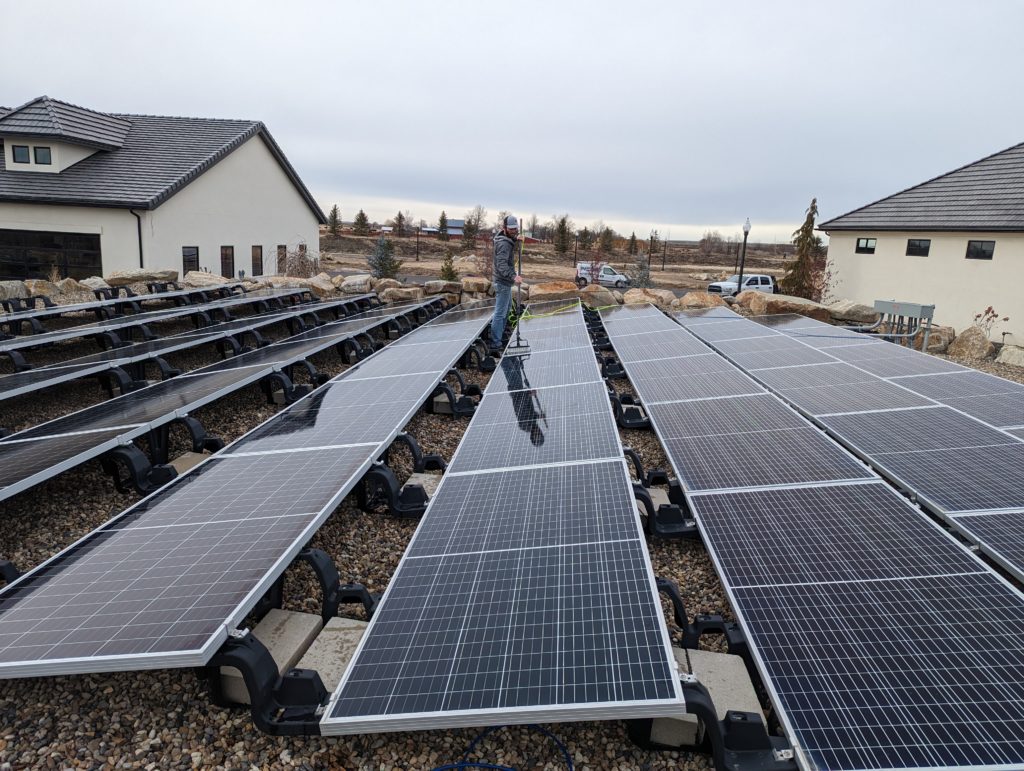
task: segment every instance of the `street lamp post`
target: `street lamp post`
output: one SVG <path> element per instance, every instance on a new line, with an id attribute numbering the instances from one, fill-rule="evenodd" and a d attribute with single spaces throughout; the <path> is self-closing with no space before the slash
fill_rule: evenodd
<path id="1" fill-rule="evenodd" d="M 416 254 L 415 259 L 418 263 L 419 259 L 420 249 L 419 244 L 421 228 L 419 225 L 416 232 Z"/>
<path id="2" fill-rule="evenodd" d="M 736 294 L 738 295 L 742 290 L 743 282 L 743 272 L 745 264 L 745 258 L 747 241 L 751 226 L 749 218 L 748 217 L 743 226 L 743 241 L 741 255 L 739 265 L 739 270 Z"/>

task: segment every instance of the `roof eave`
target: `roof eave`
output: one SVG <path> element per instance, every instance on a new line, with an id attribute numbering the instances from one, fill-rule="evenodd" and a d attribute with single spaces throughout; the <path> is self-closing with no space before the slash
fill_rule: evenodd
<path id="1" fill-rule="evenodd" d="M 99 150 L 104 150 L 111 151 L 120 149 L 124 146 L 79 139 L 57 134 L 7 131 L 0 125 L 0 139 L 13 138 L 28 138 L 62 142 L 68 144 L 79 145 Z"/>
<path id="2" fill-rule="evenodd" d="M 842 224 L 834 224 L 827 222 L 816 226 L 816 230 L 826 232 L 910 232 L 914 233 L 931 232 L 1024 232 L 1024 226 L 1002 225 L 998 226 L 982 225 L 961 225 L 957 226 L 920 224 L 910 225 L 904 224 L 900 225 Z"/>

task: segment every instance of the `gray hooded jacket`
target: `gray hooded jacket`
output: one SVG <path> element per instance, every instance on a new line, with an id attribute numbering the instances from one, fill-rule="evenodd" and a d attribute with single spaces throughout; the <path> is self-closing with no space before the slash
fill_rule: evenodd
<path id="1" fill-rule="evenodd" d="M 515 266 L 515 256 L 518 242 L 501 232 L 494 235 L 493 282 L 509 286 L 513 285 L 516 273 Z"/>

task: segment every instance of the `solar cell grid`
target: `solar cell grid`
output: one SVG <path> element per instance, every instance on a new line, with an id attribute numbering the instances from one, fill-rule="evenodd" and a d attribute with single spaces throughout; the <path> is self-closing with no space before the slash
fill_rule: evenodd
<path id="1" fill-rule="evenodd" d="M 806 425 L 799 416 L 773 396 L 765 394 L 706 400 L 648 404 L 647 409 L 661 437 L 666 439 L 670 438 L 730 434 L 746 434 L 763 431 L 792 428 L 800 428 Z"/>
<path id="2" fill-rule="evenodd" d="M 675 330 L 624 335 L 616 335 L 612 342 L 617 356 L 623 362 L 662 358 L 666 356 L 678 356 L 702 354 L 708 353 L 708 348 L 676 325 Z"/>
<path id="3" fill-rule="evenodd" d="M 884 469 L 941 510 L 950 513 L 965 511 L 1010 508 L 1024 508 L 1024 485 L 1021 480 L 1024 467 L 1024 443 L 986 447 L 959 448 L 954 451 L 922 451 L 884 454 L 876 454 L 872 461 L 876 467 Z"/>
<path id="4" fill-rule="evenodd" d="M 501 359 L 488 387 L 488 392 L 499 392 L 562 385 L 577 384 L 600 381 L 600 376 L 593 351 L 590 347 L 546 352 L 532 353 L 529 358 L 505 357 Z"/>
<path id="5" fill-rule="evenodd" d="M 868 456 L 878 453 L 926 450 L 952 450 L 957 448 L 986 446 L 1015 443 L 1015 439 L 946 407 L 886 411 L 822 417 L 821 421 L 826 427 Z"/>
<path id="6" fill-rule="evenodd" d="M 761 370 L 757 374 L 758 379 L 770 388 L 780 390 L 826 386 L 846 386 L 858 383 L 875 381 L 876 377 L 845 363 L 836 362 L 821 364 Z M 851 391 L 857 390 L 851 387 Z"/>
<path id="7" fill-rule="evenodd" d="M 684 327 L 698 326 L 721 319 L 729 319 L 738 320 L 744 318 L 729 309 L 720 306 L 711 308 L 682 311 L 675 312 L 673 315 Z"/>
<path id="8" fill-rule="evenodd" d="M 1019 394 L 1024 398 L 1024 385 L 978 371 L 966 371 L 958 373 L 925 375 L 898 378 L 894 381 L 903 387 L 927 397 L 939 400 L 1009 393 Z"/>
<path id="9" fill-rule="evenodd" d="M 781 367 L 799 366 L 829 362 L 833 360 L 825 353 L 802 345 L 800 349 L 788 348 L 765 351 L 755 351 L 744 353 L 726 353 L 730 360 L 742 368 L 749 370 L 756 370 Z"/>
<path id="10" fill-rule="evenodd" d="M 938 400 L 952 408 L 956 409 L 996 427 L 1007 426 L 1013 426 L 1024 424 L 1024 397 L 1017 394 L 995 394 L 991 395 L 959 398 L 942 398 Z"/>
<path id="11" fill-rule="evenodd" d="M 776 314 L 750 317 L 750 321 L 779 331 L 792 329 L 811 328 L 817 326 L 819 322 L 804 315 L 788 313 L 790 314 Z"/>
<path id="12" fill-rule="evenodd" d="M 930 400 L 883 381 L 875 380 L 847 385 L 825 386 L 806 388 L 778 389 L 779 394 L 809 414 L 814 416 L 840 413 L 931 406 L 935 404 Z M 755 374 L 760 376 L 769 370 L 759 370 Z"/>
<path id="13" fill-rule="evenodd" d="M 713 343 L 726 340 L 738 340 L 769 339 L 778 337 L 777 333 L 745 320 L 737 320 L 721 321 L 714 323 L 708 323 L 690 327 L 690 331 L 700 339 Z"/>
<path id="14" fill-rule="evenodd" d="M 609 409 L 609 395 L 604 382 L 594 382 L 580 385 L 553 387 L 530 391 L 525 390 L 500 393 L 486 393 L 473 415 L 474 425 L 485 425 L 499 423 L 517 423 L 521 420 L 541 419 L 543 415 L 547 420 L 594 415 L 606 416 Z"/>
<path id="15" fill-rule="evenodd" d="M 636 538 L 635 511 L 620 460 L 612 461 L 454 476 L 441 487 L 431 505 L 429 526 L 418 530 L 408 551 L 408 558 L 449 555 L 472 552 L 539 548 Z"/>
<path id="16" fill-rule="evenodd" d="M 1021 439 L 1024 440 L 1024 427 L 1021 428 L 1009 429 L 1008 432 Z"/>
<path id="17" fill-rule="evenodd" d="M 1024 509 L 1023 511 L 957 516 L 952 519 L 955 526 L 964 533 L 973 542 L 977 543 L 986 551 L 1018 575 L 1020 571 L 1020 565 L 1024 564 Z"/>
<path id="18" fill-rule="evenodd" d="M 59 436 L 48 438 L 38 438 L 32 441 L 0 441 L 0 488 L 12 487 L 17 483 L 28 483 L 34 475 L 60 464 L 68 463 L 93 447 L 114 441 L 127 430 L 123 427 L 112 427 L 89 433 Z"/>
<path id="19" fill-rule="evenodd" d="M 694 495 L 690 502 L 727 582 L 731 588 L 785 584 L 878 580 L 958 573 L 984 573 L 987 569 L 965 549 L 959 546 L 938 528 L 925 522 L 918 511 L 881 481 L 863 484 L 739 492 L 728 495 Z"/>
<path id="20" fill-rule="evenodd" d="M 839 347 L 859 346 L 879 341 L 873 341 L 862 334 L 856 333 L 832 333 L 824 332 L 820 333 L 814 330 L 800 330 L 787 333 L 788 337 L 811 347 L 831 353 L 832 349 Z"/>
<path id="21" fill-rule="evenodd" d="M 797 351 L 808 351 L 807 347 L 791 339 L 786 336 L 772 333 L 758 337 L 713 341 L 716 349 L 720 350 L 726 356 L 731 356 L 739 354 L 759 352 Z"/>
<path id="22" fill-rule="evenodd" d="M 1024 612 L 1018 593 L 990 573 L 894 581 L 799 585 L 736 589 L 733 593 L 743 623 L 776 693 L 776 698 L 811 767 L 825 769 L 1013 767 L 1024 755 Z"/>
<path id="23" fill-rule="evenodd" d="M 918 354 L 891 344 L 884 344 L 884 348 L 878 345 L 849 346 L 827 349 L 833 357 L 850 363 L 872 374 L 885 378 L 907 375 L 955 372 L 962 370 L 960 366 L 933 356 Z"/>
<path id="24" fill-rule="evenodd" d="M 668 401 L 676 401 L 690 399 L 702 399 L 763 393 L 764 389 L 747 376 L 735 370 L 727 370 L 647 380 L 637 380 L 633 385 L 645 404 Z"/>
<path id="25" fill-rule="evenodd" d="M 680 437 L 662 440 L 666 450 L 688 491 L 770 486 L 871 478 L 869 471 L 814 428 L 796 428 L 748 434 L 735 434 L 699 437 Z"/>
<path id="26" fill-rule="evenodd" d="M 720 356 L 706 349 L 704 353 L 698 354 L 691 354 L 681 357 L 677 356 L 639 361 L 630 362 L 630 372 L 635 373 L 637 380 L 642 381 L 676 377 L 698 374 L 734 371 L 733 367 Z"/>

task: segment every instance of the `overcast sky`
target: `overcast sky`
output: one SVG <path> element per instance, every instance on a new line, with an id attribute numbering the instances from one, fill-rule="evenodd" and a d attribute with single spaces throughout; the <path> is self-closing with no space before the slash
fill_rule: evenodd
<path id="1" fill-rule="evenodd" d="M 622 232 L 645 236 L 653 226 L 675 238 L 696 238 L 708 227 L 733 236 L 749 216 L 754 240 L 787 240 L 815 195 L 824 220 L 1024 140 L 1024 100 L 1022 96 L 1024 4 L 1021 0 L 838 2 L 681 2 L 480 2 L 440 0 L 429 2 L 87 2 L 4 3 L 0 72 L 0 103 L 11 107 L 43 94 L 104 111 L 263 119 L 324 208 L 337 203 L 347 221 L 359 207 L 381 222 L 400 208 L 433 222 L 442 209 L 457 218 L 475 204 L 545 218 L 567 211 L 580 226 L 600 218 Z"/>

